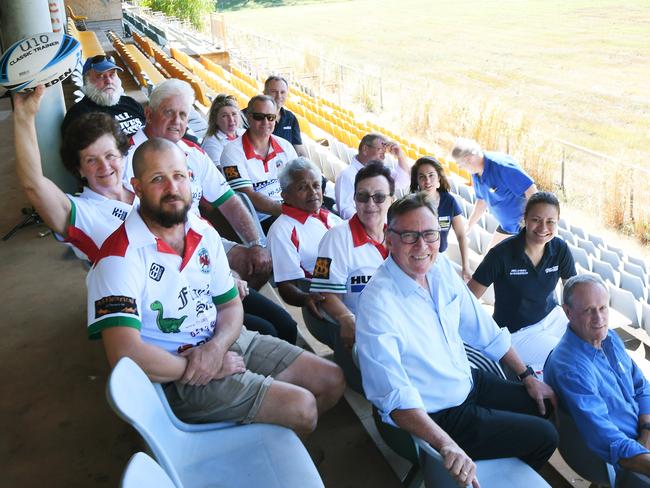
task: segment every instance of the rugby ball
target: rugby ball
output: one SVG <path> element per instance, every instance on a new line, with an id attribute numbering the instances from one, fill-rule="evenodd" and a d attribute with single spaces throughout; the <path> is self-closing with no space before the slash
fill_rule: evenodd
<path id="1" fill-rule="evenodd" d="M 71 75 L 76 66 L 81 60 L 81 47 L 79 42 L 73 37 L 63 33 L 44 32 L 28 36 L 9 47 L 0 59 L 0 85 L 10 91 L 15 92 L 32 89 L 39 85 L 51 86 L 61 82 Z"/>

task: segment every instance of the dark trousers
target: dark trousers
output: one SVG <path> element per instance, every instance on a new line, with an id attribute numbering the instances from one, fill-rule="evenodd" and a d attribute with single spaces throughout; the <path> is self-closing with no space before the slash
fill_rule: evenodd
<path id="1" fill-rule="evenodd" d="M 556 449 L 558 441 L 558 433 L 551 422 L 540 417 L 537 405 L 527 393 L 524 386 L 520 383 L 503 380 L 481 370 L 472 370 L 474 385 L 467 399 L 459 406 L 429 414 L 432 419 L 453 438 L 456 443 L 474 460 L 517 457 L 535 469 L 542 467 Z M 547 414 L 550 409 L 547 402 Z"/>
<path id="2" fill-rule="evenodd" d="M 297 334 L 297 323 L 285 309 L 255 290 L 251 288 L 247 297 L 243 300 L 244 316 L 244 324 L 248 330 L 259 332 L 261 334 L 274 336 L 284 340 L 292 344 L 296 344 Z"/>

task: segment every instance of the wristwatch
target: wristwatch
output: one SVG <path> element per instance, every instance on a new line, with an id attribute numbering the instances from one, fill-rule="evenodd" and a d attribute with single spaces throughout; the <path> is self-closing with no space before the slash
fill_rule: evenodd
<path id="1" fill-rule="evenodd" d="M 518 379 L 522 381 L 527 377 L 532 375 L 533 377 L 537 378 L 537 376 L 535 372 L 531 366 L 527 365 L 525 370 L 521 373 L 517 375 Z"/>
<path id="2" fill-rule="evenodd" d="M 638 430 L 649 430 L 650 432 L 650 423 L 646 423 L 639 425 Z"/>
<path id="3" fill-rule="evenodd" d="M 250 241 L 245 244 L 247 248 L 257 247 L 261 247 L 263 248 L 265 247 L 262 242 L 261 239 L 255 239 L 257 240 Z"/>

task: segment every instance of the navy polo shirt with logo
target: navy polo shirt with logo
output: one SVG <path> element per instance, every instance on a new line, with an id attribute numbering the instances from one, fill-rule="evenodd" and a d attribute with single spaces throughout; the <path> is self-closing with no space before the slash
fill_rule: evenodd
<path id="1" fill-rule="evenodd" d="M 447 192 L 440 191 L 440 198 L 438 206 L 438 219 L 440 227 L 440 243 L 439 252 L 444 252 L 447 247 L 447 240 L 448 234 L 452 226 L 452 221 L 454 217 L 461 214 L 462 212 L 461 208 L 454 196 Z"/>
<path id="2" fill-rule="evenodd" d="M 295 115 L 290 111 L 284 108 L 280 108 L 280 117 L 276 120 L 276 124 L 273 133 L 274 135 L 287 140 L 293 145 L 302 145 L 301 133 L 299 123 Z"/>
<path id="3" fill-rule="evenodd" d="M 493 318 L 501 326 L 505 326 L 512 332 L 541 321 L 558 304 L 554 291 L 559 279 L 567 279 L 576 274 L 573 257 L 564 240 L 555 237 L 545 245 L 544 255 L 536 268 L 524 251 L 526 229 L 524 228 L 516 235 L 506 239 L 490 250 L 473 275 L 475 281 L 487 287 L 494 282 L 495 302 Z"/>

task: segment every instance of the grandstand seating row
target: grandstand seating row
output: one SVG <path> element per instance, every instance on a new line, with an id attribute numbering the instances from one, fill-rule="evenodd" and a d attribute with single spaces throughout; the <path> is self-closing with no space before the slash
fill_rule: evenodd
<path id="1" fill-rule="evenodd" d="M 96 55 L 105 54 L 105 53 L 95 33 L 91 31 L 79 31 L 72 17 L 68 17 L 67 24 L 67 33 L 79 41 L 82 49 L 82 60 L 92 57 Z"/>

